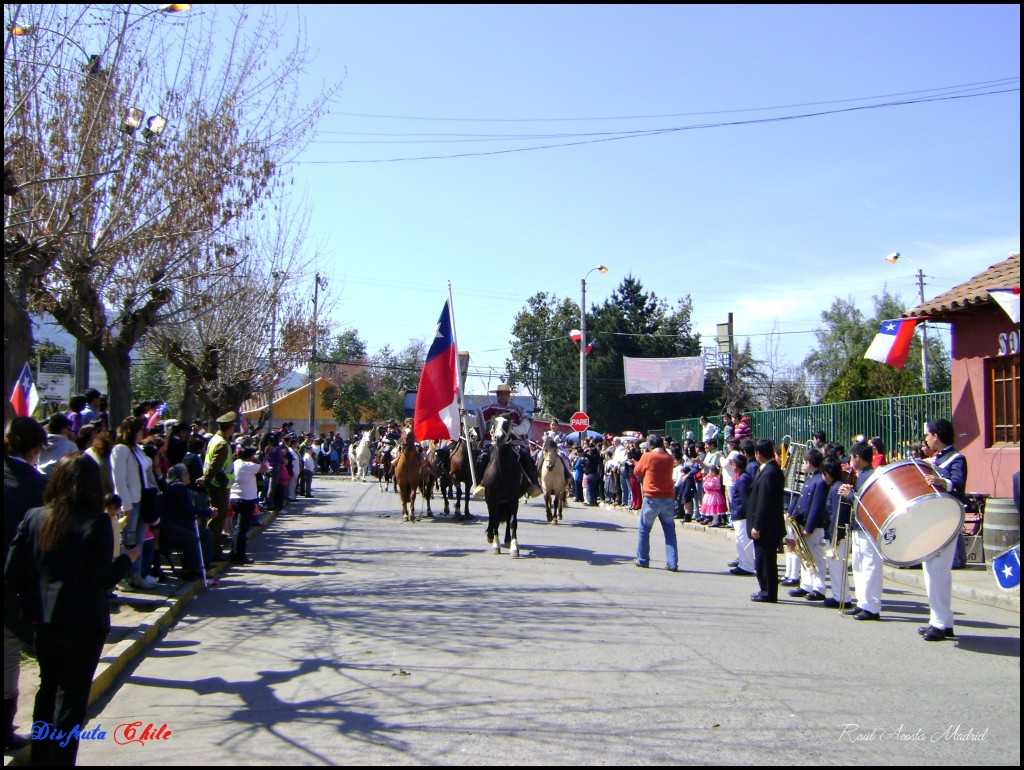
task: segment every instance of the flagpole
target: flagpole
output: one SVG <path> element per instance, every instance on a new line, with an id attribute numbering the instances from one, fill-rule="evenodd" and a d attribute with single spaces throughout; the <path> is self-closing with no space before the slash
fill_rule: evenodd
<path id="1" fill-rule="evenodd" d="M 463 403 L 462 383 L 459 368 L 459 348 L 457 340 L 457 333 L 455 321 L 451 282 L 448 281 L 448 304 L 453 341 L 456 359 L 456 374 L 457 404 L 459 411 L 462 428 L 466 441 L 467 453 L 472 483 L 475 488 L 478 484 L 475 471 L 475 462 L 473 456 L 469 430 L 466 421 L 466 415 Z"/>

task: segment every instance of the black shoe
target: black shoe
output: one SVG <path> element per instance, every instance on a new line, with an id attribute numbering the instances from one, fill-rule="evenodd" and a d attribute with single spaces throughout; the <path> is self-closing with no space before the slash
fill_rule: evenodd
<path id="1" fill-rule="evenodd" d="M 750 601 L 757 603 L 777 603 L 777 599 L 773 599 L 768 597 L 763 594 L 758 593 L 751 596 Z"/>
<path id="2" fill-rule="evenodd" d="M 864 610 L 860 610 L 857 614 L 853 616 L 855 620 L 862 621 L 875 621 L 880 620 L 880 613 L 874 613 Z"/>
<path id="3" fill-rule="evenodd" d="M 799 586 L 800 582 L 799 579 L 790 578 L 780 580 L 780 586 L 788 587 Z"/>
<path id="4" fill-rule="evenodd" d="M 844 615 L 855 616 L 863 612 L 858 606 L 854 605 L 853 607 L 844 611 Z"/>
<path id="5" fill-rule="evenodd" d="M 955 639 L 955 633 L 953 629 L 940 629 L 933 626 L 929 625 L 918 628 L 918 633 L 927 641 L 938 641 L 946 639 Z"/>
<path id="6" fill-rule="evenodd" d="M 738 567 L 736 567 L 728 571 L 731 575 L 745 576 L 753 576 L 755 573 L 750 572 Z"/>
<path id="7" fill-rule="evenodd" d="M 805 597 L 807 601 L 813 602 L 824 601 L 826 597 L 821 593 L 816 591 L 812 591 Z"/>
<path id="8" fill-rule="evenodd" d="M 828 608 L 837 609 L 841 606 L 839 601 L 835 599 L 830 597 L 823 600 L 823 606 Z M 843 609 L 849 608 L 853 605 L 849 602 L 842 605 Z"/>
<path id="9" fill-rule="evenodd" d="M 253 559 L 246 557 L 234 557 L 230 559 L 231 564 L 242 565 L 250 565 L 254 563 Z"/>
<path id="10" fill-rule="evenodd" d="M 801 598 L 809 596 L 810 592 L 802 588 L 797 588 L 789 591 L 789 596 L 796 598 Z"/>
<path id="11" fill-rule="evenodd" d="M 727 566 L 731 568 L 733 568 L 738 567 L 739 563 L 738 560 L 734 560 L 730 562 L 729 562 Z"/>
<path id="12" fill-rule="evenodd" d="M 648 568 L 648 565 L 646 564 L 641 563 L 638 559 L 634 559 L 634 563 L 636 567 L 643 568 Z"/>

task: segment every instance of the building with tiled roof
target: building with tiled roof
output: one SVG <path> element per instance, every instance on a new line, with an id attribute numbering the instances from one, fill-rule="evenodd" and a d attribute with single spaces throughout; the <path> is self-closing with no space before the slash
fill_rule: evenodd
<path id="1" fill-rule="evenodd" d="M 905 313 L 905 317 L 917 317 L 951 324 L 952 347 L 951 356 L 952 421 L 956 435 L 955 447 L 968 461 L 968 492 L 1003 498 L 1012 497 L 1013 476 L 1020 468 L 1020 326 L 989 293 L 990 289 L 1020 289 L 1020 254 L 1016 253 L 985 271 Z"/>

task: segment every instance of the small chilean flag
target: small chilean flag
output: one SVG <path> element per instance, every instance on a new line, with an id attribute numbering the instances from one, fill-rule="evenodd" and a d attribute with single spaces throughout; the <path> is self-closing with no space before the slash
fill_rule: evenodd
<path id="1" fill-rule="evenodd" d="M 883 321 L 879 330 L 866 352 L 864 358 L 878 361 L 892 367 L 902 369 L 906 361 L 911 341 L 914 335 L 917 319 L 910 318 Z"/>
<path id="2" fill-rule="evenodd" d="M 460 435 L 460 416 L 458 402 L 458 387 L 455 345 L 449 304 L 446 302 L 435 331 L 434 337 L 421 373 L 414 412 L 414 433 L 416 440 L 427 440 L 458 439 Z"/>
<path id="3" fill-rule="evenodd" d="M 39 401 L 38 392 L 30 373 L 29 367 L 26 362 L 16 382 L 11 396 L 9 400 L 17 416 L 28 417 L 32 415 Z"/>

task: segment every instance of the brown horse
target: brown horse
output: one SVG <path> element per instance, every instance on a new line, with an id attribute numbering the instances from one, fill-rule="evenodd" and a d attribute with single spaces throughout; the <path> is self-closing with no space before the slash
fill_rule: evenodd
<path id="1" fill-rule="evenodd" d="M 403 521 L 415 522 L 416 518 L 414 509 L 416 493 L 421 479 L 421 459 L 418 445 L 411 428 L 406 428 L 403 433 L 398 450 L 398 456 L 395 466 L 395 482 L 402 500 Z"/>

